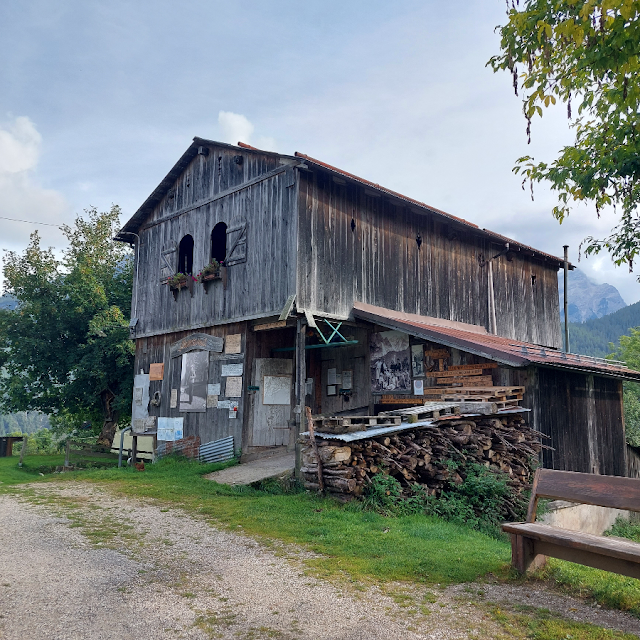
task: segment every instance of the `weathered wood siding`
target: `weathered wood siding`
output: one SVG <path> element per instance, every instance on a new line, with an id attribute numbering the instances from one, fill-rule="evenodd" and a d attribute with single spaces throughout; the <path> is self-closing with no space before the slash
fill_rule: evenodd
<path id="1" fill-rule="evenodd" d="M 503 368 L 495 382 L 501 384 L 525 385 L 526 389 L 522 405 L 533 410 L 528 414 L 531 426 L 551 437 L 542 441 L 553 449 L 543 451 L 542 461 L 545 468 L 611 475 L 626 475 L 624 421 L 622 409 L 622 382 L 618 380 L 601 376 L 541 367 L 530 367 L 526 369 L 515 369 Z"/>
<path id="2" fill-rule="evenodd" d="M 149 335 L 179 331 L 279 313 L 289 295 L 295 292 L 296 238 L 296 184 L 294 171 L 279 165 L 277 157 L 252 153 L 239 154 L 231 150 L 212 147 L 208 156 L 196 155 L 177 181 L 174 187 L 157 206 L 140 230 L 138 285 L 133 295 L 135 307 L 137 298 L 138 335 Z M 190 234 L 194 240 L 193 270 L 196 275 L 210 260 L 210 240 L 212 228 L 223 221 L 229 228 L 246 223 L 246 261 L 228 267 L 228 283 L 225 291 L 221 281 L 211 282 L 206 295 L 203 285 L 194 283 L 192 298 L 188 291 L 182 290 L 176 302 L 168 286 L 161 284 L 162 253 L 176 246 L 176 252 L 167 255 L 167 259 L 176 269 L 178 260 L 177 248 L 183 236 Z M 279 168 L 280 173 L 201 206 L 195 206 L 201 201 L 242 185 Z M 234 158 L 240 154 L 243 161 L 236 164 Z M 227 249 L 231 241 L 237 236 L 230 234 Z"/>
<path id="3" fill-rule="evenodd" d="M 136 339 L 135 371 L 148 373 L 150 363 L 165 363 L 164 379 L 160 381 L 150 381 L 150 398 L 157 391 L 161 391 L 161 403 L 159 407 L 149 406 L 149 415 L 163 417 L 184 417 L 184 436 L 200 436 L 202 444 L 233 435 L 236 449 L 241 448 L 244 417 L 247 380 L 246 371 L 246 359 L 247 323 L 233 323 L 200 331 L 222 338 L 232 334 L 242 334 L 242 354 L 209 353 L 209 383 L 222 382 L 222 393 L 226 383 L 220 376 L 220 368 L 222 364 L 243 362 L 245 370 L 243 377 L 243 394 L 241 398 L 232 398 L 239 402 L 237 418 L 229 418 L 228 410 L 209 408 L 204 413 L 180 412 L 178 407 L 170 408 L 171 389 L 177 389 L 179 394 L 182 356 L 170 358 L 170 345 L 190 334 L 190 331 Z"/>
<path id="4" fill-rule="evenodd" d="M 327 173 L 301 171 L 299 191 L 299 240 L 297 305 L 318 314 L 326 313 L 347 317 L 355 300 L 396 310 L 464 322 L 489 327 L 488 306 L 488 269 L 482 262 L 500 252 L 504 247 L 454 223 L 444 223 L 434 215 L 420 213 L 408 206 L 397 206 L 386 197 L 375 197 L 365 187 L 348 184 L 337 184 Z M 518 252 L 492 260 L 498 334 L 547 346 L 561 347 L 557 277 L 557 266 Z M 419 247 L 415 238 L 419 235 L 422 241 Z"/>

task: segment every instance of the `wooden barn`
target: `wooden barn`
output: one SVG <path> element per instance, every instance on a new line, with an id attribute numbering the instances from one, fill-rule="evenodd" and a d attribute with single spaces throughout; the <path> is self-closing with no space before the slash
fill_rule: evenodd
<path id="1" fill-rule="evenodd" d="M 473 389 L 509 407 L 526 407 L 529 424 L 551 437 L 542 463 L 552 468 L 625 475 L 624 422 L 622 412 L 622 380 L 640 378 L 621 364 L 561 352 L 557 273 L 563 261 L 302 154 L 291 156 L 197 138 L 116 237 L 136 246 L 136 264 L 130 329 L 136 344 L 133 432 L 156 434 L 159 448 L 189 447 L 189 451 L 221 456 L 240 451 L 245 459 L 293 447 L 304 425 L 304 406 L 324 415 L 373 415 L 391 405 L 407 405 Z"/>

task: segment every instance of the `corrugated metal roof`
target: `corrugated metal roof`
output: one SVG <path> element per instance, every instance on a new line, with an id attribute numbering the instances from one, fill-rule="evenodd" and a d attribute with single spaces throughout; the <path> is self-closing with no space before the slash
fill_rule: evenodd
<path id="1" fill-rule="evenodd" d="M 480 228 L 475 224 L 414 199 L 352 174 L 300 152 L 295 152 L 294 156 L 261 150 L 240 141 L 237 146 L 201 138 L 195 137 L 189 147 L 161 182 L 124 226 L 120 232 L 137 232 L 153 209 L 158 204 L 173 185 L 179 176 L 197 154 L 198 147 L 203 146 L 214 145 L 232 149 L 241 149 L 246 152 L 266 154 L 289 160 L 302 159 L 312 165 L 368 187 L 388 196 L 395 198 L 435 215 L 462 226 L 501 245 L 509 243 L 510 249 L 517 251 L 524 251 L 558 263 L 559 267 L 564 262 L 562 258 L 543 252 L 487 229 Z M 117 234 L 116 239 L 127 241 L 131 240 L 124 235 Z M 574 265 L 569 265 L 572 270 Z"/>
<path id="2" fill-rule="evenodd" d="M 458 323 L 440 324 L 433 324 L 435 319 L 397 312 L 392 310 L 355 302 L 353 309 L 353 315 L 385 327 L 402 331 L 448 347 L 455 348 L 514 367 L 525 367 L 531 365 L 537 365 L 588 372 L 632 380 L 640 380 L 640 372 L 629 369 L 624 363 L 582 355 L 562 352 L 555 349 L 491 334 L 459 328 Z"/>

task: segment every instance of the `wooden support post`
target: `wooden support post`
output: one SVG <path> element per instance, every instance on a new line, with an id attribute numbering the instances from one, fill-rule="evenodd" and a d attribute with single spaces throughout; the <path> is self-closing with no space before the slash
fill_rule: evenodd
<path id="1" fill-rule="evenodd" d="M 512 556 L 512 565 L 520 574 L 524 574 L 528 571 L 537 569 L 543 567 L 546 563 L 547 557 L 537 552 L 535 548 L 535 542 L 529 538 L 519 535 L 511 534 Z"/>
<path id="2" fill-rule="evenodd" d="M 299 434 L 305 431 L 305 416 L 304 412 L 305 402 L 306 360 L 306 322 L 298 318 L 297 325 L 295 352 L 296 359 L 295 370 L 295 432 L 294 436 L 295 458 L 295 473 L 296 477 L 300 477 L 301 457 L 301 453 L 300 446 L 298 442 Z"/>
<path id="3" fill-rule="evenodd" d="M 319 451 L 315 437 L 314 423 L 312 417 L 311 408 L 306 405 L 305 410 L 309 434 L 309 438 L 316 457 L 317 465 L 318 487 L 319 494 L 324 492 L 324 484 L 322 466 L 322 462 L 320 456 Z"/>
<path id="4" fill-rule="evenodd" d="M 132 440 L 132 466 L 134 466 L 137 461 L 137 448 L 138 443 L 137 441 L 138 437 L 137 435 L 133 435 Z"/>
<path id="5" fill-rule="evenodd" d="M 69 466 L 70 468 L 70 441 L 71 440 L 67 439 L 65 447 L 65 459 L 64 466 L 68 468 Z"/>

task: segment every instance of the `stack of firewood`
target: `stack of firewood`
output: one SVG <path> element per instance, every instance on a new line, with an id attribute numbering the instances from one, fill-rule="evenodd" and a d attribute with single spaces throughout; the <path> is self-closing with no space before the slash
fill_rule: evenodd
<path id="1" fill-rule="evenodd" d="M 509 484 L 517 494 L 528 486 L 532 478 L 532 463 L 541 451 L 540 433 L 531 429 L 520 415 L 511 414 L 503 417 L 486 416 L 470 418 L 451 416 L 427 426 L 350 442 L 315 436 L 315 448 L 307 435 L 303 437 L 301 473 L 307 489 L 318 490 L 320 477 L 326 491 L 348 497 L 361 495 L 366 485 L 375 474 L 384 472 L 394 476 L 405 486 L 422 485 L 430 495 L 437 495 L 450 484 L 463 483 L 464 465 L 475 462 L 501 470 L 509 476 Z M 460 462 L 459 472 L 451 469 L 450 460 Z M 322 467 L 318 474 L 318 461 Z"/>

